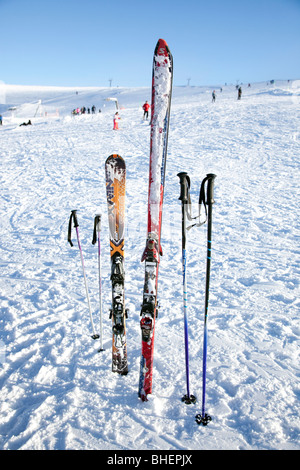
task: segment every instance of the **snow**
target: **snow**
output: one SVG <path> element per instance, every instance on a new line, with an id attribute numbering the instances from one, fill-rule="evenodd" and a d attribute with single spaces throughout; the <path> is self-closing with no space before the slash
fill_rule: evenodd
<path id="1" fill-rule="evenodd" d="M 145 265 L 140 262 L 146 240 L 150 127 L 142 118 L 142 103 L 151 96 L 149 88 L 61 88 L 5 86 L 5 103 L 0 105 L 3 122 L 0 132 L 1 166 L 0 245 L 1 259 L 0 376 L 0 449 L 8 449 L 161 450 L 245 449 L 299 449 L 299 149 L 300 80 L 245 85 L 239 102 L 235 86 L 224 86 L 222 94 L 217 87 L 173 87 L 161 242 L 164 254 L 160 264 L 158 289 L 160 308 L 156 323 L 153 392 L 145 404 L 137 397 L 141 343 L 139 323 Z M 111 373 L 111 324 L 109 310 L 111 301 L 108 228 L 104 168 L 106 157 L 117 152 L 125 159 L 127 172 L 125 260 L 128 354 L 130 371 L 126 377 Z M 201 411 L 201 380 L 207 225 L 189 230 L 187 244 L 187 278 L 191 392 L 199 399 L 195 405 L 185 405 L 180 398 L 186 393 L 182 296 L 180 187 L 177 174 L 186 170 L 191 178 L 192 210 L 196 216 L 200 183 L 207 173 L 216 173 L 213 213 L 212 261 L 208 321 L 208 348 L 206 410 L 213 418 L 207 427 L 198 426 L 194 416 Z M 99 309 L 97 247 L 92 244 L 94 214 L 102 213 L 101 249 L 104 352 L 98 353 L 99 340 L 93 341 L 78 247 L 71 248 L 67 241 L 68 220 L 72 209 L 76 209 L 95 326 L 100 327 Z M 118 132 L 111 130 L 116 105 L 105 101 L 108 96 L 118 98 L 122 120 Z M 70 116 L 73 108 L 97 106 L 96 115 Z M 34 116 L 37 107 L 26 105 L 40 101 L 47 114 Z M 20 122 L 32 120 L 32 126 L 19 127 Z M 210 102 L 213 88 L 217 93 L 216 103 Z"/>

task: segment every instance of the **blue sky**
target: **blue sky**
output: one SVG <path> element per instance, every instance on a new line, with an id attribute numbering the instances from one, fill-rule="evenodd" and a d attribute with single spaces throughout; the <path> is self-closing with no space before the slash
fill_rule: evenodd
<path id="1" fill-rule="evenodd" d="M 4 83 L 26 85 L 88 86 L 108 86 L 111 78 L 113 86 L 149 86 L 151 81 L 152 57 L 157 40 L 162 37 L 168 43 L 174 58 L 174 85 L 186 85 L 189 78 L 191 85 L 217 85 L 227 83 L 263 81 L 273 79 L 300 79 L 300 0 L 143 0 L 0 0 L 1 47 L 0 52 L 0 80 Z"/>

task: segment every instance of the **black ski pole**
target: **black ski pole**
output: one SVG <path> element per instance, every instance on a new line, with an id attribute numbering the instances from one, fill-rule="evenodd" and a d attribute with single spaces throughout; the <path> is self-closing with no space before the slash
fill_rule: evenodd
<path id="1" fill-rule="evenodd" d="M 183 284 L 183 298 L 184 320 L 185 353 L 186 375 L 186 380 L 187 394 L 182 397 L 182 401 L 187 404 L 196 403 L 196 397 L 190 394 L 189 377 L 189 359 L 188 336 L 188 328 L 187 305 L 187 290 L 186 267 L 186 226 L 187 206 L 190 202 L 189 187 L 190 189 L 190 178 L 186 172 L 182 172 L 177 175 L 180 180 L 180 195 L 179 200 L 181 200 L 182 206 L 182 262 Z"/>
<path id="2" fill-rule="evenodd" d="M 72 221 L 73 219 L 75 230 L 76 230 L 77 240 L 80 253 L 82 267 L 84 278 L 84 279 L 86 294 L 89 310 L 90 319 L 92 327 L 93 333 L 92 338 L 95 339 L 99 338 L 99 336 L 95 331 L 94 326 L 91 309 L 89 296 L 86 275 L 85 270 L 82 250 L 80 242 L 79 235 L 78 227 L 79 225 L 76 212 L 78 211 L 76 210 L 72 210 L 71 213 L 69 221 L 68 234 L 68 241 L 73 248 L 73 244 L 71 239 Z"/>
<path id="3" fill-rule="evenodd" d="M 207 194 L 206 203 L 208 207 L 208 212 L 207 219 L 208 223 L 207 240 L 207 253 L 206 276 L 205 304 L 204 321 L 204 329 L 203 352 L 203 364 L 202 387 L 202 413 L 196 415 L 196 422 L 205 426 L 211 421 L 211 417 L 205 412 L 206 384 L 206 374 L 207 352 L 207 335 L 208 337 L 207 324 L 209 297 L 210 274 L 211 260 L 212 234 L 212 206 L 214 202 L 214 180 L 217 175 L 211 174 L 207 174 Z"/>

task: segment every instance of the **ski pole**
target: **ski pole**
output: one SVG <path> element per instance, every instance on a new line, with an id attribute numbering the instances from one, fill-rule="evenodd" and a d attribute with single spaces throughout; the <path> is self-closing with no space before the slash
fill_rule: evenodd
<path id="1" fill-rule="evenodd" d="M 214 180 L 217 175 L 211 174 L 207 174 L 207 194 L 206 203 L 208 207 L 208 211 L 207 220 L 208 224 L 207 239 L 207 253 L 206 276 L 205 302 L 204 323 L 203 355 L 203 364 L 202 387 L 202 413 L 196 415 L 196 422 L 205 426 L 211 421 L 211 417 L 205 412 L 206 384 L 206 374 L 207 352 L 207 337 L 208 335 L 207 324 L 209 297 L 210 274 L 211 260 L 212 234 L 212 206 L 214 202 Z"/>
<path id="2" fill-rule="evenodd" d="M 89 297 L 88 290 L 87 281 L 85 271 L 83 256 L 79 236 L 78 226 L 79 226 L 76 212 L 78 211 L 76 210 L 72 210 L 71 213 L 69 221 L 68 234 L 68 241 L 72 248 L 73 244 L 71 238 L 72 221 L 73 219 L 75 230 L 76 230 L 77 240 L 80 253 L 82 267 L 84 278 L 84 279 L 86 294 L 89 310 L 90 319 L 92 327 L 93 333 L 92 338 L 95 339 L 99 338 L 99 335 L 95 332 L 92 315 Z"/>
<path id="3" fill-rule="evenodd" d="M 99 298 L 100 320 L 100 348 L 98 352 L 104 351 L 103 346 L 103 337 L 102 316 L 102 292 L 101 283 L 102 285 L 101 276 L 101 242 L 100 238 L 101 226 L 101 214 L 96 214 L 94 221 L 94 228 L 92 244 L 95 244 L 98 238 L 98 264 L 99 286 Z"/>
<path id="4" fill-rule="evenodd" d="M 177 175 L 180 180 L 180 195 L 179 199 L 182 203 L 182 262 L 183 284 L 183 299 L 184 321 L 185 354 L 186 374 L 186 380 L 187 394 L 182 397 L 182 401 L 189 404 L 197 402 L 195 396 L 190 394 L 189 377 L 189 359 L 188 336 L 188 329 L 187 306 L 187 290 L 186 267 L 186 225 L 187 205 L 190 201 L 189 192 L 190 182 L 190 178 L 186 172 L 182 172 Z"/>

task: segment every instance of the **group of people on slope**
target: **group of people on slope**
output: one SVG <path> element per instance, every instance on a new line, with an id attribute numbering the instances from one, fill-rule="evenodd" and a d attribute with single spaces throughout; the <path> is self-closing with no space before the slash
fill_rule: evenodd
<path id="1" fill-rule="evenodd" d="M 91 110 L 94 115 L 96 111 L 96 107 L 94 105 L 90 108 L 92 109 L 88 108 L 86 109 L 85 107 L 73 109 L 72 114 L 74 115 L 78 115 L 87 113 L 88 113 L 89 115 Z M 143 118 L 145 120 L 147 120 L 149 116 L 149 111 L 151 107 L 147 100 L 146 100 L 142 107 L 143 111 L 144 111 Z M 114 114 L 113 123 L 113 130 L 119 130 L 119 124 L 118 126 L 119 121 L 121 118 L 119 115 L 118 111 Z M 240 85 L 238 88 L 238 100 L 240 100 L 242 95 L 242 89 Z M 216 98 L 216 94 L 215 90 L 213 90 L 212 95 L 212 102 L 215 102 Z M 2 116 L 0 116 L 0 125 L 2 125 Z M 99 109 L 99 113 L 101 113 L 101 109 Z M 21 124 L 25 126 L 25 123 Z M 31 122 L 28 123 L 31 124 Z"/>
<path id="2" fill-rule="evenodd" d="M 94 105 L 90 108 L 86 108 L 84 105 L 82 108 L 79 108 L 79 107 L 72 110 L 72 114 L 75 115 L 86 114 L 87 111 L 87 114 L 90 114 L 92 110 L 92 114 L 95 114 L 96 112 L 96 107 Z M 101 109 L 99 109 L 99 112 L 101 112 Z"/>
<path id="3" fill-rule="evenodd" d="M 89 115 L 91 110 L 94 115 L 96 111 L 96 107 L 93 105 L 90 111 L 90 108 L 84 108 L 86 107 L 79 108 L 75 108 L 72 112 L 72 114 L 76 115 L 85 114 L 86 110 Z M 113 119 L 113 130 L 119 130 L 119 128 L 118 123 L 121 118 L 118 112 L 116 112 Z M 144 113 L 143 117 L 146 121 L 148 118 L 150 106 L 150 105 L 147 100 L 142 107 Z M 27 122 L 29 123 L 23 123 L 20 125 L 30 125 L 31 121 Z M 2 116 L 0 116 L 0 125 L 2 125 Z M 101 112 L 100 108 L 98 112 Z"/>

